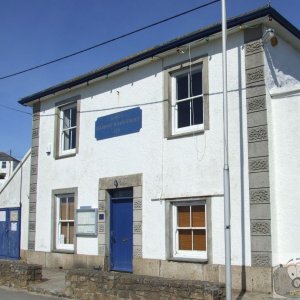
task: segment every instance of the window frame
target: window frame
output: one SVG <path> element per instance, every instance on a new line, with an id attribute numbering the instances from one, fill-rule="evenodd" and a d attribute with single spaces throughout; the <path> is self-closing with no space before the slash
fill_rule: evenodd
<path id="1" fill-rule="evenodd" d="M 201 70 L 201 79 L 203 84 L 203 64 L 197 64 L 190 68 L 186 68 L 176 71 L 170 73 L 171 77 L 171 84 L 172 106 L 172 116 L 173 114 L 172 123 L 172 131 L 175 133 L 183 133 L 187 132 L 194 131 L 204 130 L 204 111 L 203 92 L 203 88 L 201 94 L 197 95 L 190 95 L 190 79 L 188 82 L 188 97 L 183 99 L 178 99 L 178 89 L 177 78 L 183 75 L 187 74 L 189 79 L 192 74 L 197 70 Z M 178 125 L 179 116 L 178 115 L 178 103 L 187 102 L 188 100 L 190 103 L 190 124 L 191 125 L 179 128 Z M 191 104 L 192 100 L 198 98 L 202 98 L 202 116 L 203 122 L 199 124 L 192 124 L 192 109 Z"/>
<path id="2" fill-rule="evenodd" d="M 54 142 L 55 146 L 55 150 L 54 155 L 55 159 L 65 158 L 67 157 L 74 156 L 78 153 L 79 149 L 79 140 L 80 118 L 80 95 L 73 97 L 60 101 L 55 104 L 56 108 L 55 135 L 55 140 Z M 76 108 L 76 126 L 71 126 L 66 129 L 63 128 L 63 119 L 65 111 L 72 108 Z M 63 132 L 74 129 L 76 129 L 75 137 L 76 139 L 74 148 L 64 150 L 64 136 Z"/>
<path id="3" fill-rule="evenodd" d="M 208 260 L 208 232 L 207 223 L 208 225 L 207 216 L 207 204 L 205 200 L 199 200 L 197 201 L 181 201 L 171 202 L 172 208 L 172 253 L 174 258 L 190 258 Z M 190 208 L 193 206 L 205 206 L 205 227 L 193 227 L 191 226 L 187 229 L 194 230 L 205 230 L 206 234 L 205 233 L 206 245 L 206 251 L 196 250 L 179 250 L 178 228 L 184 228 L 182 227 L 178 227 L 177 223 L 178 217 L 177 208 L 181 206 L 189 206 Z M 191 219 L 191 214 L 190 217 Z"/>
<path id="4" fill-rule="evenodd" d="M 72 154 L 76 152 L 76 148 L 77 142 L 76 140 L 77 136 L 77 107 L 76 102 L 75 104 L 71 104 L 64 106 L 63 105 L 60 109 L 60 154 L 63 155 Z M 70 125 L 69 127 L 65 128 L 64 127 L 64 120 L 66 112 L 71 110 L 75 108 L 76 110 L 76 122 L 75 126 Z M 64 137 L 65 139 L 65 133 L 69 131 L 70 138 L 71 139 L 73 138 L 73 134 L 70 134 L 75 128 L 75 146 L 74 148 L 64 149 L 65 142 Z M 72 122 L 71 117 L 72 119 L 72 112 L 71 114 L 70 123 L 73 123 Z"/>
<path id="5" fill-rule="evenodd" d="M 7 167 L 7 162 L 6 161 L 2 161 L 1 163 L 1 167 L 2 169 L 6 169 Z"/>
<path id="6" fill-rule="evenodd" d="M 64 194 L 56 195 L 56 221 L 55 219 L 56 227 L 56 249 L 61 250 L 65 250 L 74 251 L 75 230 L 75 195 L 74 193 L 70 193 L 68 194 Z M 64 198 L 68 199 L 70 198 L 73 197 L 74 207 L 74 219 L 67 219 L 62 221 L 60 217 L 60 201 Z M 73 243 L 63 244 L 60 241 L 60 237 L 61 227 L 62 223 L 68 223 L 66 224 L 72 223 L 73 221 L 74 227 L 73 233 L 74 231 L 73 239 Z M 68 202 L 66 203 L 69 203 L 69 199 Z M 69 227 L 68 230 L 69 232 Z M 67 238 L 68 240 L 68 235 Z"/>
<path id="7" fill-rule="evenodd" d="M 209 130 L 209 91 L 208 68 L 208 55 L 206 54 L 200 57 L 196 57 L 173 65 L 167 66 L 164 69 L 164 99 L 167 100 L 164 106 L 165 110 L 164 119 L 165 117 L 165 138 L 175 138 L 184 136 L 204 133 L 207 130 Z M 181 73 L 189 72 L 190 69 L 196 69 L 201 67 L 202 71 L 202 95 L 203 117 L 203 123 L 185 127 L 177 128 L 178 121 L 177 116 L 175 109 L 176 89 L 176 83 L 173 76 Z"/>
<path id="8" fill-rule="evenodd" d="M 76 221 L 76 214 L 78 193 L 78 189 L 74 187 L 75 188 L 70 188 L 54 190 L 52 192 L 53 206 L 53 210 L 52 217 L 53 215 L 52 224 L 53 231 L 52 238 L 52 248 L 54 252 L 72 253 L 76 253 L 77 244 L 77 240 L 75 231 Z M 58 223 L 59 219 L 59 210 L 60 208 L 59 203 L 60 205 L 59 200 L 66 196 L 70 196 L 74 197 L 74 220 L 66 220 L 69 221 L 74 222 L 73 244 L 61 244 L 59 240 L 59 230 L 60 228 Z"/>

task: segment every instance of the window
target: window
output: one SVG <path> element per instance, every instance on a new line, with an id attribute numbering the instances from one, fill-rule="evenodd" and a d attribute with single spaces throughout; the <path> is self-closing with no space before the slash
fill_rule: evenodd
<path id="1" fill-rule="evenodd" d="M 2 161 L 2 168 L 5 169 L 7 165 L 7 162 L 6 161 Z"/>
<path id="2" fill-rule="evenodd" d="M 74 201 L 75 203 L 75 198 L 74 194 L 63 194 L 56 196 L 56 249 L 74 250 L 74 212 L 75 208 Z"/>
<path id="3" fill-rule="evenodd" d="M 79 146 L 78 140 L 79 134 L 79 124 L 80 120 L 79 116 L 80 106 L 80 101 L 81 96 L 78 95 L 73 97 L 60 101 L 55 104 L 56 108 L 55 129 L 55 138 L 54 157 L 57 159 L 77 155 Z"/>
<path id="4" fill-rule="evenodd" d="M 202 132 L 209 129 L 209 125 L 208 78 L 208 57 L 206 57 L 196 58 L 191 61 L 183 62 L 179 65 L 166 68 L 164 76 L 165 87 L 164 92 L 165 99 L 169 99 L 164 108 L 169 112 L 165 114 L 166 122 L 165 130 L 166 129 L 165 137 L 179 136 L 189 134 L 196 132 Z"/>
<path id="5" fill-rule="evenodd" d="M 172 88 L 173 92 L 172 94 L 175 99 L 173 99 L 174 110 L 174 114 L 175 130 L 179 131 L 181 129 L 188 127 L 193 127 L 196 129 L 200 129 L 199 125 L 203 125 L 203 103 L 202 80 L 202 67 L 197 67 L 195 68 L 186 70 L 176 73 L 172 74 Z"/>
<path id="6" fill-rule="evenodd" d="M 207 229 L 206 204 L 202 202 L 191 203 L 173 202 L 173 256 L 181 258 L 190 258 L 207 259 Z"/>
<path id="7" fill-rule="evenodd" d="M 63 154 L 74 153 L 76 148 L 76 142 L 77 120 L 77 109 L 76 105 L 68 105 L 70 106 L 62 107 L 60 110 L 60 125 L 61 133 L 60 140 L 61 154 Z"/>

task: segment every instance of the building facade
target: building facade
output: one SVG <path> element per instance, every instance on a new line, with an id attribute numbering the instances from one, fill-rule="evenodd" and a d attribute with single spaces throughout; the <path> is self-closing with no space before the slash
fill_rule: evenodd
<path id="1" fill-rule="evenodd" d="M 22 252 L 27 261 L 41 264 L 48 267 L 100 267 L 105 270 L 128 271 L 133 273 L 185 279 L 224 281 L 223 113 L 222 96 L 222 54 L 220 24 L 210 27 L 103 68 L 22 99 L 20 103 L 33 107 L 33 118 L 28 226 L 28 234 L 22 237 L 29 240 Z M 273 287 L 273 268 L 288 261 L 300 252 L 300 241 L 287 234 L 289 227 L 299 228 L 298 216 L 300 192 L 295 174 L 300 171 L 299 134 L 298 130 L 300 106 L 299 102 L 300 70 L 294 67 L 299 60 L 299 31 L 272 8 L 268 7 L 228 21 L 228 85 L 229 143 L 233 288 L 270 292 Z"/>
<path id="2" fill-rule="evenodd" d="M 7 154 L 3 152 L 0 152 L 0 189 L 9 178 L 18 164 L 19 162 L 18 160 Z"/>

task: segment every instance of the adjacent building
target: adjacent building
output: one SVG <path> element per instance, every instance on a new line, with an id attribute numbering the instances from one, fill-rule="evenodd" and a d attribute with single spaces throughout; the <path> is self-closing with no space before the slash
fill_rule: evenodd
<path id="1" fill-rule="evenodd" d="M 99 267 L 103 269 L 183 279 L 224 281 L 223 155 L 222 57 L 221 24 L 216 24 L 143 52 L 22 99 L 20 103 L 33 108 L 33 116 L 30 183 L 28 206 L 28 223 L 21 224 L 29 231 L 22 238 L 22 256 L 29 262 L 39 263 L 48 267 Z M 300 241 L 289 232 L 299 232 L 300 191 L 298 175 L 300 171 L 300 71 L 299 67 L 300 31 L 269 6 L 232 19 L 228 21 L 228 48 L 229 150 L 231 193 L 232 266 L 234 288 L 270 292 L 273 288 L 273 269 L 298 256 L 300 251 Z"/>
<path id="2" fill-rule="evenodd" d="M 13 172 L 17 165 L 18 165 L 19 161 L 10 155 L 9 155 L 4 152 L 0 152 L 0 190 L 3 185 L 8 179 Z"/>

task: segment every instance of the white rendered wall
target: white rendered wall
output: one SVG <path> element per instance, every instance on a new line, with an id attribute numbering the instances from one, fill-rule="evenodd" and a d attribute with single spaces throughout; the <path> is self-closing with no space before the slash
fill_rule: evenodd
<path id="1" fill-rule="evenodd" d="M 30 176 L 30 151 L 24 157 L 17 167 L 14 171 L 10 178 L 0 189 L 0 208 L 20 207 L 20 203 L 22 204 L 21 215 L 21 250 L 28 250 L 28 225 L 29 203 L 29 198 Z"/>
<path id="2" fill-rule="evenodd" d="M 287 263 L 290 259 L 299 257 L 300 249 L 300 241 L 296 236 L 300 229 L 299 214 L 300 216 L 300 186 L 299 182 L 300 166 L 300 133 L 299 129 L 300 121 L 300 71 L 299 67 L 300 57 L 299 52 L 284 40 L 278 37 L 279 44 L 274 48 L 267 44 L 265 56 L 268 110 L 270 164 L 272 227 L 272 239 L 273 265 L 283 264 Z"/>
<path id="3" fill-rule="evenodd" d="M 130 70 L 88 86 L 51 99 L 41 103 L 39 162 L 39 173 L 37 197 L 36 251 L 51 251 L 52 223 L 51 217 L 52 203 L 51 194 L 54 189 L 78 187 L 78 206 L 87 205 L 97 208 L 99 178 L 106 177 L 128 175 L 139 173 L 143 173 L 143 258 L 166 259 L 165 241 L 165 201 L 152 201 L 158 198 L 164 198 L 212 195 L 212 199 L 213 263 L 224 263 L 223 186 L 223 142 L 222 115 L 221 40 L 216 40 L 191 49 L 191 57 L 209 54 L 209 99 L 210 129 L 203 134 L 199 135 L 168 140 L 164 138 L 163 101 L 164 93 L 163 68 L 189 59 L 187 50 L 184 55 L 175 54 L 166 58 L 156 60 L 144 66 Z M 249 194 L 248 196 L 247 133 L 244 67 L 243 32 L 229 36 L 228 64 L 229 116 L 229 151 L 231 182 L 232 232 L 232 263 L 237 265 L 250 263 Z M 75 157 L 55 160 L 52 153 L 48 157 L 46 151 L 49 143 L 53 145 L 54 137 L 54 104 L 59 101 L 81 93 L 79 152 Z M 94 136 L 95 122 L 99 117 L 128 109 L 126 106 L 139 106 L 142 110 L 142 130 L 138 133 L 97 141 Z M 77 254 L 98 254 L 97 238 L 79 238 L 77 242 Z"/>

